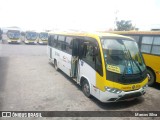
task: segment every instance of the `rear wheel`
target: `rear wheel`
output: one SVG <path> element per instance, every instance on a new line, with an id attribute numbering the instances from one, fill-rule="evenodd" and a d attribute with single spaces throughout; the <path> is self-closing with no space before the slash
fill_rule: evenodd
<path id="1" fill-rule="evenodd" d="M 57 65 L 57 60 L 54 60 L 54 67 L 57 72 L 59 69 Z"/>
<path id="2" fill-rule="evenodd" d="M 148 84 L 150 86 L 152 86 L 155 82 L 155 76 L 152 70 L 148 69 L 147 70 L 149 79 Z"/>
<path id="3" fill-rule="evenodd" d="M 82 90 L 85 96 L 90 97 L 91 96 L 90 91 L 90 87 L 88 82 L 86 81 L 88 80 L 84 80 L 82 86 Z"/>

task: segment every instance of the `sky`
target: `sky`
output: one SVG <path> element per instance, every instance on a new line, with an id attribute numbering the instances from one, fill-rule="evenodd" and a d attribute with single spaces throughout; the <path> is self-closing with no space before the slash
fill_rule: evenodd
<path id="1" fill-rule="evenodd" d="M 117 20 L 131 20 L 134 26 L 141 29 L 147 29 L 151 26 L 160 25 L 160 0 L 0 0 L 0 27 L 4 27 L 17 26 L 23 29 L 28 30 L 34 30 L 57 29 L 72 29 L 88 31 L 103 30 L 113 29 L 115 27 L 114 23 L 117 16 Z"/>

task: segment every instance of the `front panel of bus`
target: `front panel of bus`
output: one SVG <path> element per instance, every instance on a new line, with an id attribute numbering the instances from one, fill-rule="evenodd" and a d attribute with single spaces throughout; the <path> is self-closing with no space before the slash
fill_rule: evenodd
<path id="1" fill-rule="evenodd" d="M 7 39 L 8 43 L 20 43 L 21 41 L 21 36 L 20 31 L 16 30 L 8 30 L 7 35 Z"/>
<path id="2" fill-rule="evenodd" d="M 48 33 L 44 32 L 41 32 L 39 35 L 39 42 L 38 40 L 39 44 L 47 44 L 48 38 Z"/>
<path id="3" fill-rule="evenodd" d="M 26 32 L 25 39 L 25 43 L 30 44 L 30 43 L 33 44 L 31 43 L 36 44 L 37 42 L 38 34 L 35 32 Z"/>
<path id="4" fill-rule="evenodd" d="M 135 39 L 139 46 L 139 49 L 140 47 L 142 54 L 143 52 L 143 58 L 144 56 L 145 63 L 148 69 L 146 70 L 148 70 L 149 78 L 150 78 L 148 84 L 150 86 L 152 86 L 155 82 L 160 83 L 160 64 L 159 66 L 160 60 L 160 37 L 159 33 L 151 31 L 152 32 L 143 32 L 143 35 L 142 32 L 130 33 L 124 32 L 120 33 L 116 32 L 118 34 L 119 34 L 131 37 Z"/>
<path id="5" fill-rule="evenodd" d="M 104 102 L 109 101 L 119 101 L 123 100 L 130 99 L 141 96 L 145 93 L 148 81 L 146 67 L 143 60 L 141 53 L 139 51 L 137 43 L 134 41 L 129 39 L 117 38 L 108 38 L 103 37 L 100 39 L 102 48 L 101 52 L 103 64 L 104 76 L 102 77 L 97 74 L 97 78 L 96 87 L 100 89 L 100 100 Z"/>

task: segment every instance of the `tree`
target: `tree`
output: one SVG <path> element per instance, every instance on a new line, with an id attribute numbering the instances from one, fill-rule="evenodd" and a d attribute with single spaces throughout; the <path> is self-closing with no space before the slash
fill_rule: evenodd
<path id="1" fill-rule="evenodd" d="M 126 21 L 124 20 L 120 20 L 122 21 L 117 21 L 116 24 L 117 28 L 114 30 L 119 31 L 125 31 L 134 30 L 135 28 L 132 24 L 130 20 Z"/>

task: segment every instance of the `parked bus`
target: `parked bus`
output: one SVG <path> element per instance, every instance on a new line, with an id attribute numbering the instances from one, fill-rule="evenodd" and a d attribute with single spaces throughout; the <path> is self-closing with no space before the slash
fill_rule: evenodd
<path id="1" fill-rule="evenodd" d="M 146 64 L 149 77 L 149 81 L 148 85 L 151 86 L 155 83 L 155 82 L 160 83 L 160 31 L 114 31 L 113 33 L 121 34 L 122 35 L 129 36 L 135 39 L 137 42 L 141 51 L 143 53 L 144 61 L 145 59 L 145 64 Z"/>
<path id="2" fill-rule="evenodd" d="M 2 35 L 3 33 L 0 27 L 0 40 L 2 40 Z"/>
<path id="3" fill-rule="evenodd" d="M 6 39 L 8 43 L 21 43 L 21 35 L 20 30 L 15 30 L 17 29 L 14 30 L 13 28 L 12 30 L 8 30 L 5 36 L 6 36 Z"/>
<path id="4" fill-rule="evenodd" d="M 40 44 L 47 44 L 48 40 L 48 33 L 46 32 L 41 32 L 39 33 L 38 42 Z"/>
<path id="5" fill-rule="evenodd" d="M 36 44 L 38 41 L 38 33 L 34 31 L 26 31 L 25 34 L 25 38 L 24 42 L 27 44 Z"/>
<path id="6" fill-rule="evenodd" d="M 139 51 L 137 43 L 133 39 L 119 35 L 113 34 L 89 33 L 70 33 L 64 32 L 66 33 L 49 33 L 49 37 L 47 51 L 49 58 L 50 62 L 53 63 L 56 70 L 60 69 L 79 84 L 82 88 L 83 93 L 88 97 L 93 96 L 100 100 L 102 102 L 110 102 L 121 101 L 129 99 L 133 99 L 142 96 L 146 91 L 148 80 L 146 68 L 141 54 Z"/>

